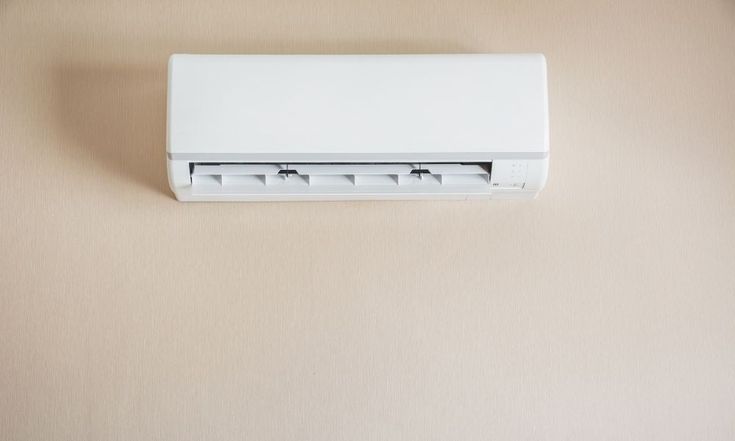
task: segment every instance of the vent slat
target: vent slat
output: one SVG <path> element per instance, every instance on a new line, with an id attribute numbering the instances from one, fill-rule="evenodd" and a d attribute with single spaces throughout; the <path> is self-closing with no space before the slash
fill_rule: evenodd
<path id="1" fill-rule="evenodd" d="M 268 186 L 305 186 L 309 185 L 308 177 L 296 175 L 265 175 L 265 184 Z"/>
<path id="2" fill-rule="evenodd" d="M 222 185 L 256 185 L 260 186 L 265 185 L 265 175 L 222 175 Z"/>
<path id="3" fill-rule="evenodd" d="M 280 165 L 276 164 L 228 164 L 204 165 L 196 164 L 191 175 L 266 175 L 277 174 L 281 169 Z"/>
<path id="4" fill-rule="evenodd" d="M 311 186 L 324 185 L 354 185 L 355 183 L 353 175 L 343 175 L 309 174 L 309 183 Z"/>
<path id="5" fill-rule="evenodd" d="M 487 174 L 487 172 L 481 165 L 463 164 L 450 164 L 426 164 L 422 167 L 429 170 L 433 174 L 450 174 L 454 175 L 461 174 Z"/>
<path id="6" fill-rule="evenodd" d="M 398 175 L 398 184 L 401 185 L 422 186 L 441 185 L 440 177 L 436 175 L 426 174 L 410 174 L 406 175 Z"/>
<path id="7" fill-rule="evenodd" d="M 361 175 L 355 175 L 355 185 L 360 186 L 368 186 L 372 185 L 385 186 L 398 186 L 398 174 L 363 174 Z"/>
<path id="8" fill-rule="evenodd" d="M 447 185 L 489 185 L 489 175 L 485 174 L 441 174 L 441 180 L 442 184 Z"/>
<path id="9" fill-rule="evenodd" d="M 413 168 L 411 164 L 293 164 L 289 166 L 300 174 L 317 175 L 373 175 L 408 174 Z"/>

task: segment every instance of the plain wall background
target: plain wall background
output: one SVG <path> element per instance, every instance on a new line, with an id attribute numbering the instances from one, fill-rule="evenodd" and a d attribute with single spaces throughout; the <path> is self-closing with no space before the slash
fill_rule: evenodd
<path id="1" fill-rule="evenodd" d="M 735 4 L 732 0 L 570 1 L 284 1 L 4 1 L 0 1 L 0 432 L 2 440 L 223 439 L 281 440 L 580 439 L 735 440 Z M 544 52 L 549 62 L 552 164 L 548 187 L 536 201 L 180 204 L 169 193 L 164 172 L 166 59 L 172 52 L 251 53 Z"/>

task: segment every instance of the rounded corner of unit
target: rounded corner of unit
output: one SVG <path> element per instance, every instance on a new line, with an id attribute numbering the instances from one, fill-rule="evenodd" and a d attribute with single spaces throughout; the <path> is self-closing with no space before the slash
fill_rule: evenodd
<path id="1" fill-rule="evenodd" d="M 188 200 L 179 192 L 174 189 L 171 189 L 171 192 L 173 196 L 174 197 L 172 198 L 178 202 L 184 202 Z"/>
<path id="2" fill-rule="evenodd" d="M 171 191 L 175 196 L 177 200 L 183 200 L 182 190 L 188 187 L 191 183 L 190 179 L 188 162 L 173 160 L 169 156 L 167 159 L 167 174 L 169 187 Z"/>
<path id="3" fill-rule="evenodd" d="M 168 64 L 169 68 L 171 68 L 175 61 L 180 58 L 182 54 L 176 53 L 170 53 L 168 59 Z"/>
<path id="4" fill-rule="evenodd" d="M 174 66 L 177 56 L 177 54 L 170 54 L 167 61 L 167 70 L 169 78 L 169 86 L 170 84 L 170 77 L 173 71 Z"/>
<path id="5" fill-rule="evenodd" d="M 168 187 L 170 192 L 176 200 L 181 200 L 179 193 L 176 187 L 171 179 L 171 176 L 169 175 L 168 183 Z"/>
<path id="6" fill-rule="evenodd" d="M 169 189 L 170 193 L 176 201 L 180 202 L 184 202 L 188 200 L 187 193 L 187 189 L 185 188 L 175 186 L 173 182 L 169 181 Z"/>

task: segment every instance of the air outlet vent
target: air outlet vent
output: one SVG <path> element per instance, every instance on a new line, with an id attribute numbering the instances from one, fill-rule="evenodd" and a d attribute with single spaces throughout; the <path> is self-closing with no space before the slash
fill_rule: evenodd
<path id="1" fill-rule="evenodd" d="M 459 186 L 490 187 L 490 163 L 476 164 L 452 163 L 420 164 L 403 163 L 349 164 L 312 164 L 194 164 L 191 173 L 192 186 L 210 189 L 215 188 L 229 188 L 234 189 L 248 187 L 262 188 L 266 187 L 351 188 L 357 189 L 372 187 L 446 187 Z"/>

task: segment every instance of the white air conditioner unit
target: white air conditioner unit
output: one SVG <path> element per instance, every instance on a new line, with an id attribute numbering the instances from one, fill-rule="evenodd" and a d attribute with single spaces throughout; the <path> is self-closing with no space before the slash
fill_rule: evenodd
<path id="1" fill-rule="evenodd" d="M 172 55 L 169 62 L 167 152 L 169 183 L 179 201 L 399 199 L 533 198 L 546 183 L 549 157 L 546 64 L 543 55 L 503 55 L 465 54 L 457 55 Z"/>

